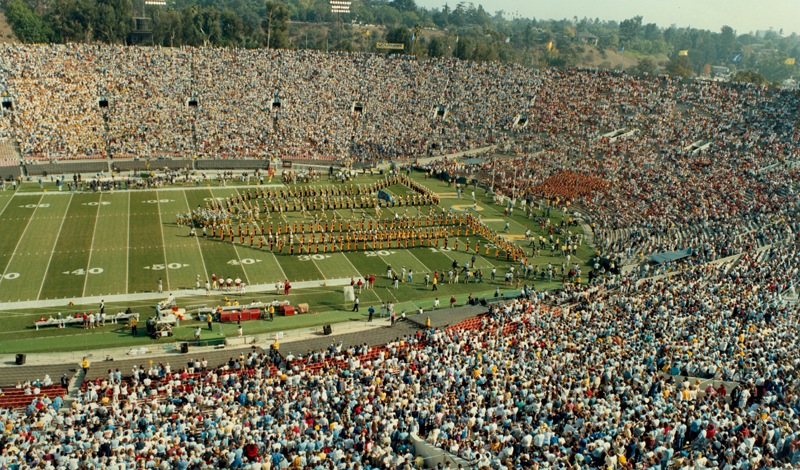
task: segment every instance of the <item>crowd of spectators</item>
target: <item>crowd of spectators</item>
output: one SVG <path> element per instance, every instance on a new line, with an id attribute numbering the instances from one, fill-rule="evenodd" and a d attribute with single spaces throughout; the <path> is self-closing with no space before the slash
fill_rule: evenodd
<path id="1" fill-rule="evenodd" d="M 798 95 L 754 86 L 734 86 L 578 70 L 531 71 L 511 65 L 310 52 L 5 45 L 0 52 L 5 84 L 24 103 L 4 134 L 34 129 L 21 144 L 26 154 L 91 151 L 96 133 L 116 152 L 195 152 L 209 157 L 236 154 L 349 157 L 365 161 L 494 145 L 507 155 L 466 165 L 449 160 L 425 164 L 432 175 L 476 177 L 510 207 L 527 202 L 517 216 L 532 217 L 544 206 L 577 213 L 598 253 L 593 280 L 588 285 L 566 283 L 560 292 L 547 293 L 525 286 L 519 298 L 493 307 L 487 315 L 448 328 L 419 330 L 379 347 L 338 345 L 297 356 L 258 351 L 244 354 L 215 369 L 195 360 L 174 370 L 168 364 L 132 371 L 128 380 L 113 372 L 88 381 L 65 414 L 59 403 L 35 395 L 28 409 L 1 412 L 0 464 L 28 468 L 183 469 L 192 468 L 424 469 L 427 460 L 415 453 L 414 435 L 475 468 L 485 469 L 756 469 L 800 466 L 800 409 L 797 283 L 800 264 L 797 182 L 798 138 Z M 58 97 L 80 97 L 100 88 L 118 103 L 102 112 Z M 650 267 L 647 255 L 681 250 L 687 255 Z M 65 115 L 85 124 L 54 139 L 47 129 L 71 129 Z M 31 107 L 36 99 L 56 99 L 49 107 Z M 516 113 L 528 116 L 526 126 L 513 126 Z M 602 258 L 625 268 L 606 271 Z M 438 107 L 445 107 L 447 119 L 433 119 Z M 102 113 L 107 113 L 108 137 L 102 132 Z M 349 110 L 355 100 L 364 106 L 360 113 Z M 40 96 L 26 95 L 29 84 Z"/>
<path id="2" fill-rule="evenodd" d="M 381 347 L 332 345 L 300 356 L 259 351 L 243 352 L 216 369 L 196 358 L 177 368 L 163 363 L 138 367 L 129 374 L 89 370 L 88 380 L 66 414 L 57 412 L 62 402 L 36 398 L 25 411 L 0 414 L 6 431 L 0 441 L 4 450 L 0 464 L 31 468 L 290 468 L 349 469 L 425 468 L 425 455 L 416 455 L 412 434 L 475 468 L 613 468 L 752 469 L 796 466 L 800 461 L 800 394 L 798 388 L 798 305 L 782 303 L 779 293 L 797 276 L 794 239 L 767 252 L 748 252 L 738 263 L 697 265 L 668 279 L 633 281 L 625 276 L 606 278 L 592 285 L 577 285 L 556 295 L 525 287 L 520 298 L 492 307 L 487 315 L 449 327 L 408 333 Z"/>
<path id="3" fill-rule="evenodd" d="M 481 146 L 497 138 L 492 129 L 510 126 L 504 108 L 521 105 L 515 93 L 528 93 L 539 82 L 522 68 L 448 60 L 426 62 L 368 54 L 325 54 L 313 51 L 253 50 L 221 48 L 148 48 L 72 45 L 8 45 L 0 49 L 0 67 L 4 72 L 1 85 L 14 100 L 13 123 L 5 119 L 0 126 L 1 138 L 17 140 L 24 160 L 96 157 L 198 156 L 203 157 L 278 157 L 369 162 L 453 152 Z M 448 119 L 434 118 L 439 107 L 448 108 Z M 498 83 L 498 69 L 506 77 Z M 502 87 L 502 93 L 494 94 L 494 86 Z"/>

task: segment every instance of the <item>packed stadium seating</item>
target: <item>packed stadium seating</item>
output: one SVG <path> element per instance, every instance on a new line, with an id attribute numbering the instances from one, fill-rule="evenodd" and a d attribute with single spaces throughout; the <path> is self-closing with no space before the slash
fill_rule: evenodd
<path id="1" fill-rule="evenodd" d="M 5 45 L 0 60 L 9 73 L 2 78 L 19 105 L 20 115 L 0 122 L 2 136 L 17 140 L 25 157 L 90 155 L 137 156 L 198 156 L 197 169 L 230 169 L 237 155 L 281 157 L 289 161 L 322 162 L 353 158 L 360 163 L 495 145 L 506 157 L 420 163 L 417 167 L 433 177 L 476 179 L 492 190 L 496 203 L 542 227 L 554 226 L 548 212 L 553 207 L 584 224 L 585 240 L 597 249 L 587 285 L 564 281 L 562 289 L 548 293 L 525 287 L 519 299 L 492 304 L 487 314 L 448 327 L 414 330 L 403 322 L 397 339 L 386 344 L 332 345 L 297 356 L 256 351 L 200 372 L 150 365 L 119 378 L 89 376 L 65 418 L 50 399 L 12 391 L 4 405 L 20 412 L 0 414 L 7 431 L 0 441 L 7 464 L 113 468 L 267 468 L 360 469 L 425 468 L 413 455 L 409 439 L 414 436 L 475 468 L 748 469 L 790 467 L 800 464 L 800 344 L 797 339 L 800 256 L 798 94 L 760 86 L 684 81 L 664 76 L 639 78 L 591 70 L 530 70 L 512 65 L 299 51 Z M 95 172 L 97 162 L 25 165 L 28 171 Z M 106 88 L 112 100 L 106 122 L 92 107 L 88 89 Z M 532 285 L 545 279 L 533 256 L 514 274 Z M 523 130 L 513 126 L 515 114 L 530 116 Z M 449 118 L 444 121 L 431 110 L 447 105 Z M 363 112 L 349 114 L 354 99 L 364 103 Z M 547 249 L 544 239 L 524 245 Z M 30 427 L 41 429 L 34 447 Z M 108 65 L 95 75 L 97 60 Z"/>

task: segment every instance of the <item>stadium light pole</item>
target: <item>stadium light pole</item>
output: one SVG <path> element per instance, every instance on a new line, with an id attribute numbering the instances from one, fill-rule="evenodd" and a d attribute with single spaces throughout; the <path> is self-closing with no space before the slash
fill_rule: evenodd
<path id="1" fill-rule="evenodd" d="M 491 191 L 494 196 L 494 183 L 496 171 L 495 172 L 495 167 L 496 157 L 493 157 L 492 160 L 492 178 Z"/>
<path id="2" fill-rule="evenodd" d="M 337 21 L 341 28 L 341 13 L 350 13 L 350 7 L 352 3 L 351 1 L 343 0 L 330 0 L 331 12 L 337 14 Z"/>

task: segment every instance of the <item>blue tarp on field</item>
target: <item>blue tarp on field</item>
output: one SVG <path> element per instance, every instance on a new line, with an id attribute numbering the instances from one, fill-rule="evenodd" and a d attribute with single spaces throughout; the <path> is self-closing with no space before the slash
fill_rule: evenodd
<path id="1" fill-rule="evenodd" d="M 394 197 L 382 190 L 381 189 L 378 193 L 378 199 L 381 200 L 385 200 L 393 204 L 394 202 Z"/>

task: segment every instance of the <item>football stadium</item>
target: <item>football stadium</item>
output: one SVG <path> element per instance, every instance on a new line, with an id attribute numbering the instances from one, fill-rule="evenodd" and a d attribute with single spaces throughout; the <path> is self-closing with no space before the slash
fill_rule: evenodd
<path id="1" fill-rule="evenodd" d="M 797 329 L 799 94 L 788 88 L 577 68 L 531 68 L 495 62 L 291 50 L 14 44 L 1 46 L 0 240 L 0 423 L 0 469 L 375 469 L 794 468 L 800 463 Z"/>

